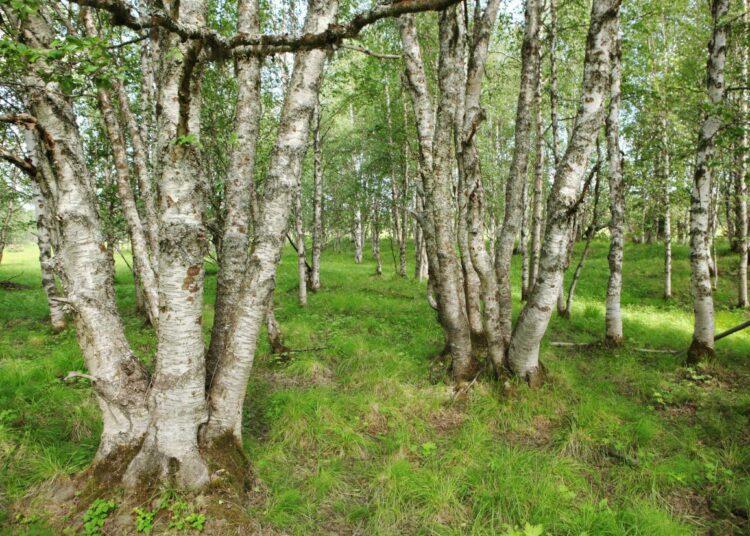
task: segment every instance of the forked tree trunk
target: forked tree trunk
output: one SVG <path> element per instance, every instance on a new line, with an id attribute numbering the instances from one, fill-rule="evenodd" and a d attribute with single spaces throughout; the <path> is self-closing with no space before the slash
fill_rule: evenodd
<path id="1" fill-rule="evenodd" d="M 265 183 L 263 200 L 256 223 L 256 231 L 247 270 L 242 282 L 242 287 L 236 318 L 230 331 L 228 343 L 209 391 L 210 419 L 205 428 L 205 438 L 216 445 L 227 437 L 241 447 L 242 410 L 259 334 L 275 282 L 275 275 L 286 235 L 291 208 L 301 171 L 301 166 L 308 143 L 313 113 L 317 102 L 326 54 L 323 49 L 296 53 L 293 71 L 282 110 L 277 137 Z M 321 32 L 335 19 L 338 8 L 337 0 L 320 0 L 310 5 L 304 28 L 305 33 Z"/>
<path id="2" fill-rule="evenodd" d="M 457 148 L 459 164 L 465 177 L 467 192 L 468 245 L 472 263 L 480 282 L 481 297 L 484 303 L 483 328 L 489 357 L 497 375 L 503 374 L 505 349 L 500 330 L 499 294 L 491 257 L 486 248 L 484 226 L 484 196 L 479 155 L 476 143 L 476 132 L 483 117 L 480 105 L 482 85 L 490 37 L 492 35 L 500 4 L 499 0 L 490 0 L 482 13 L 477 12 L 472 35 L 469 41 L 466 83 L 464 90 L 464 108 L 461 120 Z"/>
<path id="3" fill-rule="evenodd" d="M 723 121 L 717 108 L 723 102 L 725 93 L 724 75 L 727 35 L 727 23 L 724 19 L 728 10 L 729 0 L 712 0 L 711 7 L 713 26 L 712 37 L 708 48 L 707 83 L 708 93 L 711 110 L 707 113 L 700 130 L 697 149 L 691 203 L 690 257 L 691 263 L 691 280 L 695 318 L 693 338 L 688 354 L 688 362 L 695 363 L 714 354 L 714 313 L 710 271 L 709 232 L 710 227 L 711 179 L 711 164 L 714 153 L 715 137 Z"/>
<path id="4" fill-rule="evenodd" d="M 534 96 L 540 71 L 537 65 L 540 57 L 538 53 L 543 1 L 539 0 L 527 0 L 526 4 L 524 36 L 521 53 L 522 57 L 521 76 L 516 112 L 515 133 L 515 141 L 510 173 L 506 187 L 504 220 L 497 239 L 495 267 L 500 297 L 499 305 L 501 337 L 505 348 L 510 343 L 512 328 L 511 262 L 514 245 L 519 233 L 523 211 L 523 189 L 528 180 L 528 166 L 531 141 L 531 117 L 533 109 Z"/>
<path id="5" fill-rule="evenodd" d="M 214 317 L 211 339 L 207 356 L 207 380 L 209 384 L 225 346 L 239 297 L 242 278 L 247 266 L 248 252 L 252 221 L 255 202 L 254 173 L 256 148 L 262 112 L 260 93 L 260 72 L 262 60 L 256 57 L 237 58 L 235 72 L 238 84 L 238 93 L 235 108 L 235 120 L 234 131 L 238 141 L 231 147 L 229 167 L 224 184 L 225 200 L 224 224 L 221 234 Z M 258 0 L 244 0 L 238 3 L 238 24 L 241 31 L 251 34 L 259 31 Z"/>
<path id="6" fill-rule="evenodd" d="M 316 103 L 313 120 L 314 179 L 313 196 L 313 219 L 312 242 L 312 269 L 310 291 L 317 292 L 320 288 L 321 284 L 320 279 L 320 264 L 323 241 L 322 203 L 323 199 L 323 180 L 321 135 L 320 131 L 321 113 L 319 98 Z"/>
<path id="7" fill-rule="evenodd" d="M 621 345 L 624 339 L 621 311 L 622 277 L 622 269 L 624 253 L 625 197 L 622 168 L 622 157 L 619 138 L 619 119 L 621 96 L 621 41 L 618 28 L 618 35 L 612 55 L 612 66 L 610 78 L 610 96 L 609 111 L 606 122 L 607 147 L 608 151 L 608 174 L 610 194 L 610 247 L 608 256 L 609 274 L 606 303 L 605 324 L 605 342 L 611 345 Z"/>
<path id="8" fill-rule="evenodd" d="M 148 420 L 145 397 L 149 381 L 147 372 L 130 350 L 116 306 L 111 265 L 107 255 L 96 203 L 95 184 L 88 172 L 81 140 L 71 102 L 56 81 L 45 82 L 31 68 L 26 80 L 32 89 L 28 96 L 31 112 L 39 123 L 35 126 L 38 139 L 37 160 L 42 171 L 40 184 L 49 202 L 56 228 L 53 233 L 59 245 L 57 249 L 65 295 L 75 320 L 79 341 L 96 399 L 102 413 L 103 424 L 100 442 L 93 464 L 106 469 L 103 475 L 117 472 L 118 466 L 142 441 Z M 48 49 L 54 33 L 40 14 L 31 14 L 21 24 L 21 40 L 27 45 L 37 49 Z M 14 14 L 10 7 L 3 7 L 4 13 L 13 21 Z"/>
<path id="9" fill-rule="evenodd" d="M 205 397 L 206 365 L 202 326 L 204 278 L 204 256 L 207 250 L 207 231 L 204 224 L 205 193 L 207 189 L 203 183 L 198 144 L 200 129 L 201 76 L 201 43 L 192 41 L 184 41 L 173 35 L 166 35 L 161 42 L 157 122 L 156 152 L 160 198 L 159 294 L 160 311 L 155 372 L 148 395 L 149 426 L 141 448 L 130 464 L 123 480 L 130 487 L 152 484 L 150 479 L 174 481 L 178 485 L 191 488 L 203 488 L 209 481 L 208 467 L 198 447 L 198 429 L 209 419 Z M 202 25 L 207 21 L 205 0 L 180 0 L 178 11 L 179 21 L 188 24 Z"/>
<path id="10" fill-rule="evenodd" d="M 548 220 L 537 284 L 521 314 L 512 336 L 508 357 L 512 372 L 536 386 L 543 377 L 539 359 L 539 346 L 550 319 L 552 308 L 562 284 L 564 259 L 570 235 L 579 190 L 598 132 L 602 125 L 604 117 L 604 104 L 609 87 L 611 56 L 616 40 L 620 0 L 595 0 L 593 4 L 585 57 L 582 96 L 567 150 L 557 170 L 548 206 Z"/>
<path id="11" fill-rule="evenodd" d="M 473 354 L 469 324 L 462 298 L 460 266 L 455 250 L 456 237 L 453 228 L 453 217 L 451 147 L 451 133 L 454 125 L 459 86 L 461 78 L 460 37 L 456 8 L 452 6 L 440 14 L 439 29 L 440 54 L 439 65 L 439 95 L 435 126 L 433 127 L 433 112 L 413 16 L 401 16 L 400 21 L 401 38 L 404 50 L 407 77 L 418 129 L 421 179 L 425 197 L 424 230 L 426 234 L 428 253 L 430 257 L 430 277 L 438 292 L 439 318 L 446 337 L 447 347 L 452 359 L 452 373 L 458 388 L 472 380 L 478 367 Z"/>

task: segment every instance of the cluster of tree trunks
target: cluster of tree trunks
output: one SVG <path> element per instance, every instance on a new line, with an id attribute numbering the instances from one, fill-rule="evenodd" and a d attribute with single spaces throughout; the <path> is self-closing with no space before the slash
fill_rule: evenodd
<path id="1" fill-rule="evenodd" d="M 206 29 L 207 0 L 164 1 L 171 23 L 164 27 L 141 22 L 114 0 L 75 0 L 80 4 L 112 11 L 120 22 L 144 33 L 142 117 L 137 119 L 122 81 L 99 85 L 96 96 L 114 165 L 115 181 L 132 248 L 133 267 L 147 316 L 157 333 L 155 368 L 151 375 L 130 349 L 115 302 L 111 240 L 105 234 L 98 210 L 96 185 L 87 164 L 73 102 L 44 65 L 25 74 L 27 113 L 12 119 L 26 130 L 26 148 L 32 162 L 18 165 L 33 178 L 42 279 L 54 330 L 64 329 L 68 312 L 74 321 L 103 421 L 102 437 L 93 466 L 133 487 L 168 479 L 186 487 L 203 488 L 211 481 L 210 461 L 219 450 L 241 456 L 243 404 L 258 338 L 265 319 L 274 350 L 284 350 L 272 310 L 276 271 L 287 236 L 297 250 L 300 304 L 320 288 L 320 261 L 323 244 L 323 176 L 320 89 L 329 44 L 339 42 L 337 21 L 338 0 L 312 0 L 300 38 L 269 36 L 261 43 L 258 0 L 238 0 L 238 38 L 227 41 Z M 397 15 L 405 69 L 405 83 L 418 136 L 414 197 L 409 204 L 409 147 L 403 147 L 404 169 L 392 163 L 390 186 L 392 237 L 398 244 L 398 274 L 406 277 L 407 205 L 414 207 L 415 278 L 429 278 L 428 292 L 442 329 L 457 391 L 469 387 L 481 369 L 480 352 L 485 352 L 497 376 L 510 372 L 536 386 L 544 377 L 538 351 L 555 305 L 569 313 L 578 278 L 598 227 L 602 155 L 591 161 L 600 132 L 605 126 L 611 219 L 605 341 L 615 346 L 624 340 L 621 310 L 625 201 L 619 122 L 621 95 L 619 0 L 596 0 L 592 3 L 579 105 L 562 155 L 559 147 L 556 48 L 556 1 L 549 0 L 550 116 L 554 175 L 545 209 L 545 131 L 542 110 L 543 0 L 527 0 L 513 150 L 501 226 L 488 211 L 476 134 L 485 118 L 481 105 L 482 85 L 490 42 L 501 1 L 491 0 L 475 9 L 472 22 L 455 0 L 418 0 L 374 7 L 368 20 Z M 700 129 L 691 202 L 690 247 L 696 330 L 688 357 L 695 361 L 713 353 L 714 333 L 711 275 L 712 199 L 711 161 L 721 117 L 716 107 L 723 102 L 728 0 L 712 0 L 713 32 L 709 47 L 708 93 L 711 106 Z M 200 163 L 201 74 L 209 61 L 236 46 L 234 70 L 238 91 L 233 123 L 238 142 L 230 148 L 217 248 L 219 265 L 214 321 L 208 350 L 203 343 L 204 259 L 209 247 L 205 208 L 208 188 Z M 261 115 L 261 70 L 264 54 L 295 51 L 263 190 L 257 192 L 253 178 Z M 381 191 L 368 192 L 364 182 L 354 206 L 352 228 L 356 263 L 362 262 L 367 219 L 377 274 L 381 275 Z M 734 183 L 740 256 L 739 305 L 747 306 L 747 223 L 746 188 L 748 132 L 743 128 L 741 169 Z M 24 45 L 46 49 L 56 37 L 44 7 L 21 18 L 10 4 L 1 7 Z M 429 84 L 413 11 L 439 9 L 437 87 Z M 312 266 L 307 265 L 301 194 L 301 167 L 309 144 L 313 149 Z M 664 143 L 662 165 L 665 211 L 665 297 L 671 297 L 669 150 Z M 523 253 L 522 296 L 526 302 L 514 327 L 512 320 L 511 260 L 520 233 Z M 562 281 L 579 230 L 587 241 L 565 301 Z M 395 153 L 391 88 L 385 81 L 388 146 Z M 583 232 L 581 204 L 595 179 L 591 223 Z M 100 35 L 90 7 L 80 8 L 86 35 Z M 360 176 L 361 155 L 354 153 L 351 168 Z M 747 78 L 748 46 L 743 43 L 743 77 Z M 296 241 L 287 234 L 293 213 Z M 743 89 L 742 110 L 747 113 L 747 96 Z"/>

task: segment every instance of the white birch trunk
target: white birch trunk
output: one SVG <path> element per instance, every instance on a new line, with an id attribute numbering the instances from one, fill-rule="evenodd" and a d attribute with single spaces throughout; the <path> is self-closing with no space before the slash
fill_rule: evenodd
<path id="1" fill-rule="evenodd" d="M 55 273 L 55 260 L 53 256 L 53 243 L 52 236 L 53 222 L 48 201 L 44 197 L 39 183 L 46 180 L 41 176 L 42 172 L 35 134 L 30 131 L 25 131 L 25 142 L 27 151 L 37 169 L 38 176 L 33 177 L 30 182 L 33 194 L 33 199 L 35 214 L 42 287 L 45 293 L 50 313 L 50 322 L 54 332 L 59 332 L 66 328 L 67 324 L 62 297 L 57 287 Z"/>
<path id="2" fill-rule="evenodd" d="M 736 177 L 735 189 L 737 201 L 737 210 L 736 233 L 739 252 L 738 308 L 747 308 L 749 304 L 748 299 L 748 223 L 747 192 L 748 160 L 750 149 L 750 131 L 747 124 L 749 94 L 747 88 L 741 91 L 740 99 L 741 103 L 741 116 L 743 120 L 741 146 L 741 165 Z M 748 35 L 748 26 L 750 22 L 750 0 L 743 0 L 743 13 L 742 17 L 743 35 L 745 39 L 741 45 L 741 57 L 742 65 L 741 69 L 742 85 L 747 86 L 748 82 L 748 71 L 750 67 L 750 48 L 746 40 Z"/>
<path id="3" fill-rule="evenodd" d="M 308 280 L 304 230 L 303 226 L 302 209 L 302 204 L 301 200 L 302 194 L 300 181 L 298 179 L 297 190 L 295 197 L 295 226 L 298 275 L 298 298 L 301 306 L 307 306 L 307 280 Z"/>
<path id="4" fill-rule="evenodd" d="M 548 218 L 539 275 L 533 291 L 519 318 L 510 343 L 508 358 L 512 372 L 536 386 L 543 378 L 539 357 L 539 345 L 548 325 L 552 309 L 562 284 L 565 257 L 580 186 L 599 130 L 604 120 L 604 102 L 609 89 L 611 54 L 615 46 L 620 0 L 597 0 L 593 3 L 585 56 L 582 95 L 574 126 L 566 152 L 558 167 L 550 198 Z"/>
<path id="5" fill-rule="evenodd" d="M 714 312 L 710 270 L 709 230 L 711 226 L 709 220 L 712 188 L 711 173 L 711 164 L 714 153 L 715 137 L 722 123 L 721 116 L 716 108 L 723 102 L 725 93 L 724 72 L 727 38 L 727 23 L 724 19 L 728 10 L 729 0 L 712 0 L 711 7 L 713 26 L 713 33 L 708 49 L 707 82 L 709 102 L 712 108 L 707 114 L 700 129 L 691 199 L 690 243 L 691 281 L 695 317 L 693 338 L 688 354 L 688 362 L 697 362 L 714 354 Z"/>
<path id="6" fill-rule="evenodd" d="M 623 341 L 623 326 L 621 313 L 622 269 L 624 253 L 625 197 L 622 169 L 622 157 L 619 138 L 619 120 L 621 96 L 621 42 L 618 34 L 612 56 L 612 66 L 610 78 L 610 96 L 609 111 L 606 122 L 607 147 L 608 151 L 608 174 L 610 193 L 610 209 L 611 213 L 610 230 L 610 247 L 608 256 L 609 274 L 606 303 L 605 324 L 605 342 L 612 345 L 620 345 Z"/>
<path id="7" fill-rule="evenodd" d="M 531 141 L 531 119 L 535 90 L 538 82 L 539 72 L 537 65 L 540 58 L 538 51 L 542 11 L 542 0 L 527 0 L 525 16 L 525 29 L 521 53 L 522 57 L 521 78 L 517 103 L 515 129 L 515 142 L 509 178 L 506 185 L 505 210 L 503 224 L 497 238 L 495 264 L 495 268 L 500 296 L 500 319 L 501 337 L 506 348 L 510 342 L 512 327 L 511 263 L 514 246 L 520 230 L 523 213 L 523 189 L 528 180 L 528 164 Z"/>
<path id="8" fill-rule="evenodd" d="M 296 54 L 294 68 L 285 99 L 276 142 L 272 154 L 263 197 L 256 224 L 256 231 L 247 270 L 242 282 L 242 288 L 236 316 L 226 350 L 223 355 L 209 391 L 210 420 L 205 430 L 207 439 L 215 443 L 230 437 L 237 445 L 241 445 L 242 408 L 260 329 L 267 310 L 268 300 L 275 285 L 275 275 L 286 235 L 291 208 L 301 172 L 301 165 L 308 143 L 312 117 L 317 102 L 326 54 L 325 50 L 313 50 Z M 304 33 L 321 32 L 335 19 L 339 3 L 335 0 L 318 0 L 309 7 Z"/>
<path id="9" fill-rule="evenodd" d="M 235 65 L 235 74 L 238 84 L 238 93 L 235 108 L 235 125 L 236 143 L 231 149 L 229 167 L 224 185 L 225 193 L 225 212 L 220 244 L 214 322 L 207 360 L 208 384 L 215 371 L 217 364 L 226 345 L 227 337 L 239 298 L 241 282 L 246 269 L 249 252 L 249 244 L 255 195 L 254 180 L 255 156 L 261 116 L 260 74 L 262 59 L 254 57 L 237 58 Z M 241 31 L 250 34 L 259 32 L 259 9 L 257 0 L 241 0 L 238 5 L 238 24 Z"/>
<path id="10" fill-rule="evenodd" d="M 536 113 L 535 128 L 534 180 L 531 222 L 531 248 L 527 295 L 535 284 L 538 272 L 541 253 L 543 220 L 544 216 L 543 209 L 543 192 L 545 157 L 544 150 L 544 133 L 542 101 L 542 83 L 541 76 L 537 74 L 538 78 L 535 95 L 535 109 Z M 537 52 L 540 56 L 538 67 L 541 71 L 541 46 Z"/>
<path id="11" fill-rule="evenodd" d="M 313 122 L 314 176 L 313 212 L 312 253 L 312 260 L 311 291 L 316 292 L 320 289 L 320 261 L 323 242 L 323 226 L 322 217 L 323 185 L 322 152 L 321 135 L 320 131 L 321 111 L 319 99 L 315 107 Z"/>
<path id="12" fill-rule="evenodd" d="M 56 82 L 44 82 L 32 68 L 27 78 L 28 85 L 34 88 L 28 95 L 31 112 L 38 121 L 38 159 L 42 172 L 43 189 L 48 197 L 56 228 L 53 234 L 59 246 L 57 252 L 66 300 L 73 313 L 79 342 L 102 416 L 103 426 L 100 442 L 93 464 L 107 469 L 101 476 L 115 478 L 118 465 L 142 440 L 147 422 L 145 395 L 149 380 L 146 370 L 133 354 L 128 344 L 116 305 L 112 269 L 101 230 L 94 183 L 88 172 L 81 140 L 71 102 Z M 30 15 L 21 25 L 21 40 L 33 48 L 48 48 L 53 34 L 42 15 Z M 5 12 L 12 21 L 13 13 L 6 7 Z"/>
<path id="13" fill-rule="evenodd" d="M 205 399 L 206 364 L 202 328 L 204 277 L 203 259 L 207 249 L 207 231 L 204 226 L 205 186 L 200 168 L 198 148 L 201 92 L 200 57 L 202 46 L 199 42 L 186 41 L 168 34 L 162 40 L 160 54 L 157 130 L 158 179 L 160 196 L 159 298 L 160 311 L 155 372 L 149 394 L 149 427 L 140 450 L 127 469 L 123 482 L 132 487 L 144 484 L 151 478 L 166 479 L 184 487 L 201 488 L 209 482 L 208 468 L 198 448 L 198 430 L 208 417 Z M 205 2 L 201 0 L 182 0 L 176 8 L 179 21 L 189 24 L 205 24 Z"/>

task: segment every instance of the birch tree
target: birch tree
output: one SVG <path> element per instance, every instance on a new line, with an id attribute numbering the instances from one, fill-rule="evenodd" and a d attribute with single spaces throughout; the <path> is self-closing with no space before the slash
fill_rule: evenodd
<path id="1" fill-rule="evenodd" d="M 563 264 L 580 187 L 599 130 L 603 124 L 605 99 L 609 89 L 611 58 L 615 45 L 618 26 L 620 0 L 597 0 L 593 2 L 585 55 L 581 99 L 567 149 L 557 169 L 548 207 L 548 218 L 539 273 L 536 283 L 527 303 L 521 313 L 511 339 L 508 355 L 509 366 L 515 374 L 525 379 L 532 385 L 537 385 L 543 378 L 543 370 L 539 360 L 539 345 L 548 325 L 552 309 L 563 281 Z"/>
<path id="2" fill-rule="evenodd" d="M 707 77 L 707 91 L 710 108 L 707 112 L 700 129 L 697 147 L 690 210 L 690 240 L 691 286 L 695 316 L 693 338 L 688 354 L 688 362 L 697 362 L 714 354 L 714 313 L 710 266 L 711 258 L 709 246 L 710 213 L 712 190 L 711 164 L 714 154 L 715 138 L 722 123 L 719 108 L 725 97 L 724 68 L 726 54 L 727 28 L 725 19 L 729 6 L 729 0 L 712 0 L 711 13 L 713 24 L 712 36 L 708 48 Z"/>
<path id="3" fill-rule="evenodd" d="M 619 36 L 619 28 L 617 28 L 618 36 L 613 49 L 610 79 L 610 94 L 609 109 L 606 121 L 606 127 L 608 162 L 608 175 L 610 195 L 610 245 L 608 257 L 609 273 L 606 302 L 605 325 L 605 342 L 611 345 L 620 345 L 623 341 L 623 326 L 621 313 L 622 271 L 624 251 L 625 215 L 625 197 L 622 169 L 622 157 L 619 132 L 620 120 L 621 83 L 621 40 Z"/>

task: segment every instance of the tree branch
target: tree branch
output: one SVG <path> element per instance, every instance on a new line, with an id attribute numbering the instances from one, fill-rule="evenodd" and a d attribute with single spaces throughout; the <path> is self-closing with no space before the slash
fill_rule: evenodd
<path id="1" fill-rule="evenodd" d="M 344 39 L 356 37 L 365 27 L 385 18 L 396 17 L 404 14 L 431 11 L 439 11 L 457 3 L 461 0 L 395 0 L 387 4 L 378 5 L 355 16 L 347 24 L 332 24 L 322 33 L 293 36 L 288 34 L 274 35 L 248 35 L 241 32 L 227 39 L 208 27 L 186 24 L 174 19 L 163 10 L 153 8 L 146 17 L 139 17 L 124 0 L 70 0 L 78 5 L 91 7 L 110 12 L 114 25 L 127 27 L 137 31 L 158 26 L 176 34 L 185 39 L 193 39 L 201 41 L 211 49 L 216 56 L 228 56 L 232 54 L 254 56 L 263 56 L 286 52 L 292 52 L 315 49 L 340 44 Z"/>
<path id="2" fill-rule="evenodd" d="M 30 161 L 14 154 L 0 147 L 0 159 L 7 161 L 15 166 L 23 172 L 32 177 L 36 176 L 37 169 Z"/>

